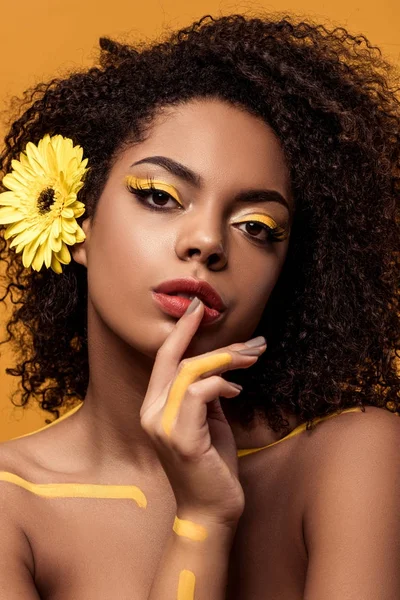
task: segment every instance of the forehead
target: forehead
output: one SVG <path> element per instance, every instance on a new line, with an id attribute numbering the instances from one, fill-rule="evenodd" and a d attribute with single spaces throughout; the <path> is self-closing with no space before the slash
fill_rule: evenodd
<path id="1" fill-rule="evenodd" d="M 281 142 L 268 124 L 260 118 L 251 114 L 243 109 L 216 99 L 198 99 L 175 106 L 165 106 L 159 110 L 148 129 L 146 140 L 127 151 L 130 159 L 137 160 L 150 154 L 167 156 L 187 166 L 201 176 L 204 181 L 217 184 L 229 181 L 234 186 L 274 186 L 288 197 L 290 193 L 290 177 Z"/>

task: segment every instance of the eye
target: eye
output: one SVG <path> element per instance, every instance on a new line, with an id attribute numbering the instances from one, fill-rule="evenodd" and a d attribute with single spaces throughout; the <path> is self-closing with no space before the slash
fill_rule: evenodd
<path id="1" fill-rule="evenodd" d="M 134 185 L 128 180 L 126 183 L 127 188 L 132 194 L 136 196 L 138 200 L 148 208 L 155 210 L 162 210 L 170 198 L 177 206 L 181 206 L 181 204 L 167 192 L 157 188 L 150 182 L 146 183 L 146 187 L 142 187 L 141 185 Z M 149 204 L 147 200 L 151 198 L 154 204 Z"/>
<path id="2" fill-rule="evenodd" d="M 137 195 L 139 200 L 143 203 L 148 205 L 149 208 L 157 210 L 163 210 L 163 207 L 167 204 L 169 200 L 173 200 L 179 207 L 179 203 L 167 193 L 161 190 L 154 188 L 149 188 L 147 189 L 131 189 L 134 194 Z M 155 203 L 153 204 L 147 204 L 150 199 Z"/>
<path id="3" fill-rule="evenodd" d="M 254 220 L 250 220 L 236 225 L 243 225 L 248 228 L 247 235 L 252 239 L 261 245 L 265 245 L 271 242 L 280 242 L 285 240 L 287 236 L 285 229 L 279 226 L 274 227 L 270 227 L 258 221 Z M 261 230 L 261 238 L 256 235 L 260 235 L 260 228 Z"/>
<path id="4" fill-rule="evenodd" d="M 146 184 L 146 188 L 138 184 L 134 185 L 128 180 L 126 183 L 127 188 L 138 200 L 142 204 L 147 208 L 151 210 L 160 211 L 168 210 L 174 206 L 168 207 L 166 205 L 171 199 L 178 207 L 182 207 L 181 203 L 168 193 L 156 187 L 149 180 Z M 235 225 L 243 225 L 249 230 L 244 233 L 253 241 L 261 245 L 266 245 L 272 242 L 280 242 L 285 240 L 288 234 L 286 229 L 280 226 L 271 227 L 263 223 L 256 220 L 250 220 L 240 223 L 235 223 Z M 276 223 L 271 218 L 266 216 L 272 223 Z M 150 198 L 154 204 L 149 203 Z"/>

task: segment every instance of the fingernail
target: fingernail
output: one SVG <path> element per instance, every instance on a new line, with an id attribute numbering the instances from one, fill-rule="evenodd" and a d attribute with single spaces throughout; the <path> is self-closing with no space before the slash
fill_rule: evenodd
<path id="1" fill-rule="evenodd" d="M 250 340 L 244 344 L 247 347 L 253 347 L 260 346 L 266 344 L 266 338 L 262 336 L 259 336 Z"/>
<path id="2" fill-rule="evenodd" d="M 242 390 L 243 388 L 244 387 L 240 385 L 232 382 L 229 382 L 231 386 L 232 386 L 238 389 L 238 390 Z"/>
<path id="3" fill-rule="evenodd" d="M 256 356 L 261 354 L 263 350 L 262 351 L 261 347 L 254 347 L 256 348 L 251 348 L 239 350 L 236 352 L 244 355 L 255 356 Z"/>
<path id="4" fill-rule="evenodd" d="M 189 314 L 193 312 L 199 305 L 201 302 L 201 300 L 197 297 L 195 297 L 191 302 L 188 307 L 185 313 L 185 314 Z"/>

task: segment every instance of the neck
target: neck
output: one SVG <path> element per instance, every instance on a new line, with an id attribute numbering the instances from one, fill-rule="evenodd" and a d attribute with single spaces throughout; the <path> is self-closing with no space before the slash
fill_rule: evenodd
<path id="1" fill-rule="evenodd" d="M 138 352 L 113 333 L 101 319 L 89 300 L 88 308 L 89 370 L 90 375 L 87 392 L 82 406 L 74 417 L 78 432 L 78 439 L 84 440 L 84 452 L 91 462 L 99 468 L 111 466 L 130 466 L 145 471 L 159 467 L 159 460 L 149 437 L 140 425 L 140 411 L 147 389 L 155 359 L 142 352 Z"/>
<path id="2" fill-rule="evenodd" d="M 87 392 L 82 407 L 70 418 L 76 427 L 76 436 L 73 441 L 81 450 L 81 456 L 98 470 L 105 470 L 125 467 L 146 473 L 162 472 L 161 465 L 151 440 L 140 424 L 140 410 L 145 396 L 155 360 L 149 349 L 144 348 L 142 352 L 137 351 L 112 332 L 100 318 L 97 312 L 89 301 L 88 309 L 89 353 L 89 365 L 90 377 Z M 257 421 L 251 430 L 246 430 L 226 413 L 227 418 L 232 428 L 238 449 L 255 447 L 267 445 L 283 437 Z M 292 429 L 298 424 L 292 419 L 288 418 Z"/>

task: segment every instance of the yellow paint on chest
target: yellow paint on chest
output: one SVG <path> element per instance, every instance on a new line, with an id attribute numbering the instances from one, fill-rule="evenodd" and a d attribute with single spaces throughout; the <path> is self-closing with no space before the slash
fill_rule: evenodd
<path id="1" fill-rule="evenodd" d="M 147 500 L 145 495 L 139 487 L 132 485 L 92 484 L 70 483 L 58 483 L 38 484 L 28 481 L 17 475 L 6 471 L 0 471 L 0 480 L 9 482 L 21 487 L 34 494 L 41 496 L 50 498 L 69 497 L 117 499 L 130 499 L 135 501 L 140 508 L 147 508 Z"/>

